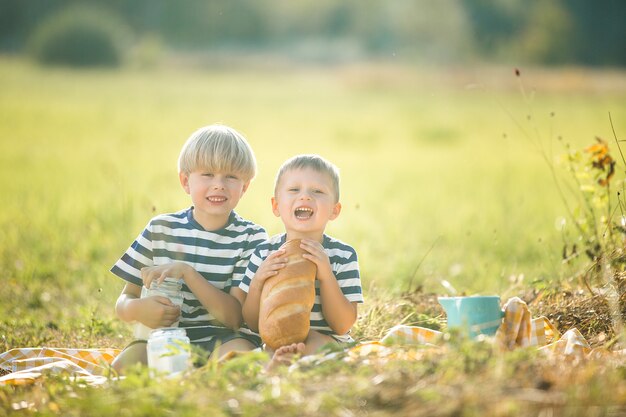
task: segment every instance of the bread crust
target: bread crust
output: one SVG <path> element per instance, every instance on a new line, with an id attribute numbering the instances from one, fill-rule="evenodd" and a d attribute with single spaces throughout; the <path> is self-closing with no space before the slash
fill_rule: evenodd
<path id="1" fill-rule="evenodd" d="M 266 280 L 263 287 L 260 300 L 259 323 L 259 333 L 264 343 L 270 348 L 275 350 L 282 346 L 304 341 L 308 335 L 310 327 L 310 312 L 313 306 L 315 298 L 315 287 L 316 265 L 301 256 L 306 252 L 300 246 L 301 239 L 293 239 L 284 243 L 280 248 L 286 250 L 284 257 L 288 258 L 286 266 L 280 270 L 278 274 Z"/>

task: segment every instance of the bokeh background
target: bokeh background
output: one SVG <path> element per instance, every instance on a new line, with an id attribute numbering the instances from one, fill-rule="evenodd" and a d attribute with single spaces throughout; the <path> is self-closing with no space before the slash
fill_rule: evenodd
<path id="1" fill-rule="evenodd" d="M 626 3 L 618 0 L 515 0 L 361 1 L 145 0 L 78 1 L 60 0 L 0 0 L 0 265 L 0 311 L 4 347 L 39 343 L 46 331 L 61 326 L 76 334 L 94 331 L 94 324 L 118 332 L 113 306 L 123 283 L 107 271 L 154 214 L 182 209 L 191 203 L 178 184 L 176 161 L 181 145 L 197 127 L 220 121 L 244 133 L 256 152 L 260 172 L 236 211 L 277 234 L 283 229 L 269 206 L 275 172 L 283 161 L 297 153 L 316 152 L 336 163 L 342 171 L 343 214 L 329 225 L 328 233 L 353 245 L 359 253 L 366 299 L 384 291 L 446 291 L 443 280 L 465 293 L 514 293 L 528 287 L 575 286 L 585 268 L 584 247 L 592 245 L 607 218 L 623 216 L 615 192 L 623 186 L 624 165 L 615 142 L 626 135 Z M 566 155 L 584 159 L 584 148 L 596 142 L 596 136 L 606 141 L 617 163 L 611 190 L 597 189 L 595 174 Z M 16 329 L 31 335 L 26 340 Z"/>
<path id="2" fill-rule="evenodd" d="M 40 52 L 39 58 L 52 60 L 70 56 L 72 47 L 80 50 L 84 64 L 99 60 L 104 64 L 116 64 L 120 58 L 96 49 L 97 32 L 114 31 L 124 44 L 117 45 L 125 53 L 133 49 L 137 59 L 148 65 L 160 53 L 206 52 L 208 62 L 216 52 L 270 54 L 306 62 L 344 62 L 363 58 L 402 59 L 427 63 L 471 63 L 483 60 L 554 65 L 569 64 L 603 66 L 626 66 L 625 25 L 626 6 L 620 0 L 601 0 L 594 2 L 575 0 L 540 1 L 506 0 L 494 3 L 486 0 L 445 0 L 434 2 L 425 0 L 365 1 L 301 1 L 271 0 L 260 2 L 249 0 L 188 0 L 176 3 L 163 0 L 140 0 L 86 1 L 64 0 L 19 1 L 3 0 L 0 4 L 0 50 L 18 54 L 30 48 L 41 48 L 42 38 L 58 36 L 59 26 L 79 26 L 81 11 L 83 23 L 88 15 L 96 14 L 97 18 L 84 25 L 82 36 L 64 38 L 64 43 L 54 46 L 58 57 L 46 56 L 54 51 Z"/>

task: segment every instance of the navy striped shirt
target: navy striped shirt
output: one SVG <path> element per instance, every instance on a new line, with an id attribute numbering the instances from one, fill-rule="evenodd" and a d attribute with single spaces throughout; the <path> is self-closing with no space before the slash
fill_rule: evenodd
<path id="1" fill-rule="evenodd" d="M 212 285 L 221 290 L 228 293 L 234 282 L 239 283 L 247 268 L 249 260 L 257 245 L 267 239 L 267 234 L 262 227 L 244 219 L 232 211 L 226 226 L 218 230 L 206 231 L 193 217 L 193 207 L 175 213 L 159 215 L 152 219 L 143 231 L 111 269 L 112 273 L 128 282 L 142 287 L 141 268 L 162 265 L 178 261 L 189 264 Z M 212 339 L 207 326 L 224 327 L 202 305 L 188 287 L 183 283 L 182 293 L 184 298 L 179 326 L 194 329 L 187 332 L 192 341 L 197 342 Z M 194 327 L 206 327 L 208 332 L 202 332 Z"/>
<path id="2" fill-rule="evenodd" d="M 322 244 L 330 262 L 333 271 L 343 295 L 351 302 L 363 303 L 363 299 L 359 268 L 356 251 L 350 246 L 325 234 Z M 238 285 L 243 292 L 248 293 L 251 281 L 263 260 L 271 253 L 277 250 L 286 240 L 286 234 L 279 234 L 258 245 L 251 257 L 245 274 L 239 283 L 233 280 L 233 286 Z M 310 318 L 311 329 L 331 336 L 341 342 L 349 342 L 353 339 L 348 334 L 340 335 L 335 334 L 323 317 L 320 294 L 319 281 L 315 280 L 315 302 L 312 308 Z"/>

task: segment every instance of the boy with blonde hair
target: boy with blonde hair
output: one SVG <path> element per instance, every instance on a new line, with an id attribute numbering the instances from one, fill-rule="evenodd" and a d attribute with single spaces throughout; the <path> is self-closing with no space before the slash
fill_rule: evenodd
<path id="1" fill-rule="evenodd" d="M 258 245 L 251 258 L 246 272 L 233 295 L 242 302 L 244 319 L 251 330 L 258 331 L 260 297 L 265 280 L 277 274 L 287 261 L 279 247 L 289 239 L 302 239 L 301 247 L 307 252 L 304 257 L 314 263 L 317 267 L 315 303 L 310 314 L 310 332 L 304 343 L 279 348 L 274 355 L 273 362 L 288 361 L 292 353 L 311 354 L 327 343 L 343 343 L 352 341 L 349 333 L 357 317 L 357 304 L 363 302 L 360 276 L 356 252 L 350 245 L 324 234 L 327 223 L 337 218 L 342 210 L 339 201 L 339 171 L 333 164 L 317 155 L 298 155 L 285 162 L 279 170 L 275 183 L 274 196 L 271 200 L 273 213 L 280 218 L 285 227 L 285 233 L 279 234 Z"/>
<path id="2" fill-rule="evenodd" d="M 155 216 L 110 271 L 127 282 L 116 303 L 116 313 L 125 322 L 139 322 L 151 328 L 168 327 L 179 320 L 179 327 L 184 327 L 192 343 L 212 352 L 220 345 L 215 354 L 221 356 L 234 350 L 250 350 L 260 345 L 258 336 L 238 332 L 242 320 L 241 303 L 231 295 L 232 282 L 239 282 L 245 272 L 251 255 L 258 244 L 268 237 L 263 228 L 237 215 L 234 210 L 256 173 L 256 161 L 251 148 L 243 136 L 233 129 L 222 125 L 211 125 L 201 128 L 192 134 L 182 148 L 178 162 L 179 180 L 186 193 L 190 195 L 193 206 L 175 213 Z M 181 307 L 175 306 L 168 297 L 154 296 L 141 298 L 141 286 L 149 288 L 152 282 L 162 283 L 166 278 L 182 281 L 183 303 Z M 129 365 L 147 363 L 146 340 L 134 340 L 115 360 L 112 367 L 121 373 Z"/>

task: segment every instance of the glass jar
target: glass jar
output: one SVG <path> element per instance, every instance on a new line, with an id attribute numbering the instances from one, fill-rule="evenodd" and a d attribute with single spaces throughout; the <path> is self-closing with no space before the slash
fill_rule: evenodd
<path id="1" fill-rule="evenodd" d="M 183 302 L 182 287 L 183 280 L 170 278 L 166 278 L 160 285 L 156 281 L 152 281 L 149 289 L 142 285 L 141 294 L 141 298 L 144 298 L 152 296 L 163 296 L 169 298 L 175 306 L 182 307 Z M 134 337 L 138 339 L 148 339 L 150 333 L 153 329 L 141 323 L 137 322 L 134 327 Z M 171 327 L 177 327 L 179 322 L 178 320 L 171 325 Z"/>
<path id="2" fill-rule="evenodd" d="M 172 376 L 182 373 L 189 367 L 191 352 L 190 341 L 186 334 L 185 329 L 171 327 L 152 330 L 147 343 L 147 358 L 149 367 L 160 373 L 166 373 Z"/>

